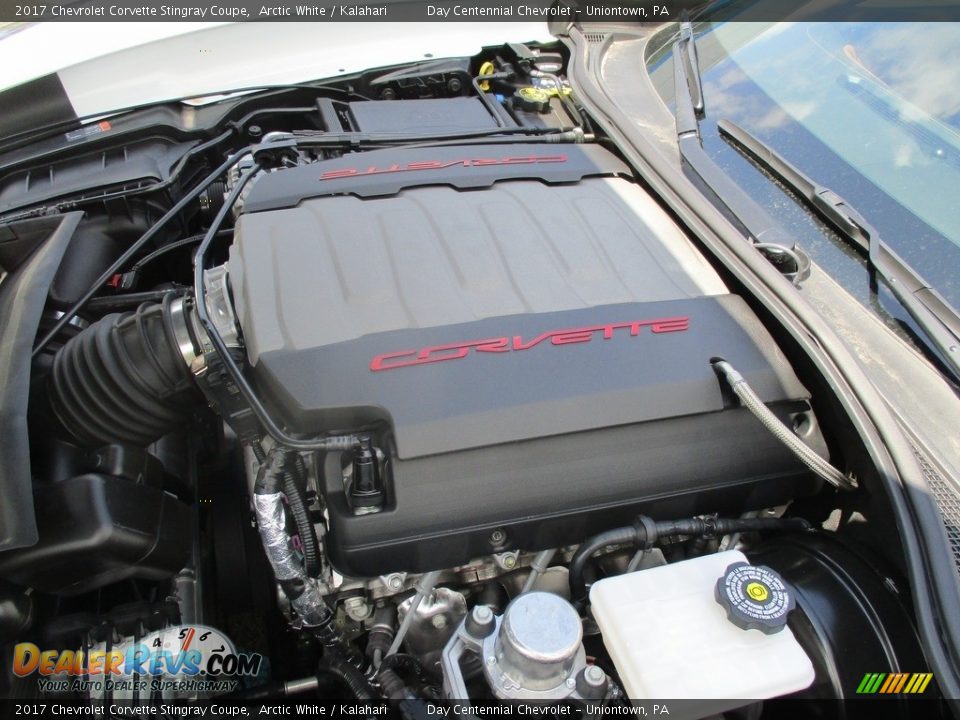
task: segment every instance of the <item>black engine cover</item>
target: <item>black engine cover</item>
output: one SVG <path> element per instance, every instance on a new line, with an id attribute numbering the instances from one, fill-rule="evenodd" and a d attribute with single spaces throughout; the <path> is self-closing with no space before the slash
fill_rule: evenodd
<path id="1" fill-rule="evenodd" d="M 736 405 L 711 367 L 713 358 L 728 359 L 781 417 L 809 411 L 808 396 L 774 342 L 742 299 L 735 296 L 657 201 L 629 179 L 629 169 L 600 146 L 586 144 L 405 148 L 359 153 L 264 175 L 252 187 L 237 229 L 227 268 L 252 375 L 264 398 L 292 432 L 309 434 L 369 428 L 386 454 L 386 504 L 380 512 L 359 516 L 348 506 L 342 469 L 349 461 L 334 454 L 323 459 L 330 528 L 326 546 L 339 571 L 355 576 L 445 568 L 503 549 L 535 550 L 577 543 L 590 533 L 622 523 L 641 511 L 663 518 L 718 511 L 737 513 L 781 503 L 818 487 L 815 479 L 751 416 Z M 821 453 L 826 451 L 811 414 L 804 438 Z M 495 548 L 488 540 L 497 528 L 507 535 Z"/>
<path id="2" fill-rule="evenodd" d="M 587 534 L 624 522 L 640 511 L 663 519 L 713 511 L 739 512 L 774 505 L 816 490 L 819 484 L 754 417 L 728 399 L 710 361 L 720 356 L 732 363 L 788 425 L 797 413 L 810 413 L 805 393 L 771 339 L 737 295 L 702 298 L 490 319 L 461 325 L 383 333 L 299 353 L 296 358 L 263 358 L 261 369 L 303 407 L 349 406 L 353 421 L 383 417 L 393 430 L 386 508 L 376 514 L 355 515 L 345 496 L 342 469 L 347 459 L 330 455 L 325 463 L 325 491 L 330 511 L 332 560 L 341 572 L 361 576 L 449 567 L 504 548 L 542 549 L 580 542 Z M 826 453 L 811 413 L 806 441 Z M 489 539 L 494 529 L 506 530 L 507 539 L 492 546 Z M 326 379 L 323 368 L 337 368 L 335 383 Z"/>

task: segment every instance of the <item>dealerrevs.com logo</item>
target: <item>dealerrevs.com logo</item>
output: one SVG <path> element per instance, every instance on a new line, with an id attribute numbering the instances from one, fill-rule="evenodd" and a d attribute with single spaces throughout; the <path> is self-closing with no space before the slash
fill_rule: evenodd
<path id="1" fill-rule="evenodd" d="M 218 630 L 203 625 L 177 625 L 150 633 L 139 639 L 106 638 L 90 646 L 79 649 L 43 649 L 32 643 L 16 644 L 13 655 L 13 671 L 19 677 L 38 676 L 40 689 L 47 693 L 84 692 L 96 696 L 109 691 L 117 699 L 159 694 L 171 698 L 197 697 L 210 693 L 229 692 L 237 687 L 239 677 L 259 675 L 264 657 L 254 653 L 238 653 L 230 640 Z"/>

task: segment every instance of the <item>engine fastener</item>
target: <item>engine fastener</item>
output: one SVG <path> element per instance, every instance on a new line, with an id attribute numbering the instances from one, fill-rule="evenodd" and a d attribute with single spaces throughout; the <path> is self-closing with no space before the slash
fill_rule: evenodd
<path id="1" fill-rule="evenodd" d="M 472 610 L 466 621 L 466 629 L 473 637 L 480 638 L 484 638 L 490 635 L 496 628 L 494 613 L 490 607 L 486 605 L 477 605 Z"/>

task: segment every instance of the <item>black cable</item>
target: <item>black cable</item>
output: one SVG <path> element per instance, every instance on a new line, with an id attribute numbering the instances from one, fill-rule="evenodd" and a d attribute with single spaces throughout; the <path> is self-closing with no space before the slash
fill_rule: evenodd
<path id="1" fill-rule="evenodd" d="M 92 298 L 85 306 L 88 312 L 107 313 L 135 308 L 144 303 L 152 303 L 162 301 L 166 295 L 183 291 L 183 288 L 173 288 L 108 296 Z"/>
<path id="2" fill-rule="evenodd" d="M 506 125 L 500 113 L 500 110 L 496 104 L 481 87 L 480 83 L 484 81 L 505 79 L 510 77 L 510 73 L 500 72 L 490 74 L 477 76 L 472 79 L 472 85 L 479 98 L 494 119 L 500 129 L 506 128 Z"/>
<path id="3" fill-rule="evenodd" d="M 152 226 L 119 257 L 110 266 L 91 286 L 54 324 L 35 346 L 32 355 L 35 359 L 77 314 L 103 285 L 145 247 L 169 221 L 175 217 L 193 201 L 205 189 L 232 166 L 244 151 L 232 155 L 187 193 L 156 223 Z"/>
<path id="4" fill-rule="evenodd" d="M 197 317 L 207 334 L 220 360 L 238 389 L 268 434 L 279 444 L 295 450 L 320 450 L 329 451 L 350 449 L 358 444 L 358 437 L 351 435 L 305 438 L 294 437 L 285 432 L 277 425 L 244 376 L 210 317 L 206 304 L 204 269 L 205 256 L 226 216 L 247 184 L 260 169 L 256 154 L 254 154 L 254 164 L 243 173 L 219 210 L 198 249 L 194 258 L 194 290 L 197 301 L 195 305 Z"/>
<path id="5" fill-rule="evenodd" d="M 444 133 L 435 133 L 427 135 L 414 135 L 403 133 L 328 132 L 296 131 L 289 133 L 296 139 L 298 146 L 309 147 L 324 147 L 375 148 L 385 145 L 405 147 L 410 146 L 415 147 L 414 143 L 438 144 L 444 141 L 453 144 L 466 144 L 468 141 L 489 138 L 488 142 L 511 136 L 525 136 L 528 142 L 536 142 L 538 138 L 543 136 L 550 137 L 577 130 L 577 127 L 539 127 L 518 126 L 514 127 L 499 127 L 495 129 Z M 514 142 L 525 142 L 521 139 Z"/>
<path id="6" fill-rule="evenodd" d="M 527 134 L 501 132 L 491 136 L 485 135 L 478 137 L 468 137 L 457 139 L 443 139 L 419 141 L 410 143 L 397 143 L 396 147 L 407 149 L 453 146 L 528 144 L 578 144 L 584 142 L 584 135 L 579 132 L 579 128 L 552 128 L 545 132 L 529 132 L 537 130 L 547 130 L 543 128 L 523 128 Z M 383 147 L 380 145 L 369 145 L 362 143 L 358 146 L 362 150 Z"/>
<path id="7" fill-rule="evenodd" d="M 676 535 L 714 537 L 740 532 L 759 531 L 805 531 L 811 528 L 810 523 L 802 518 L 742 518 L 738 519 L 698 518 L 657 522 L 646 516 L 638 516 L 633 526 L 612 529 L 585 540 L 574 555 L 569 566 L 569 581 L 573 600 L 580 604 L 586 599 L 587 593 L 584 571 L 588 562 L 601 549 L 610 545 L 635 544 L 644 549 L 652 547 L 659 539 Z"/>
<path id="8" fill-rule="evenodd" d="M 135 262 L 131 268 L 130 272 L 135 272 L 139 270 L 144 266 L 154 261 L 158 258 L 170 252 L 189 245 L 199 243 L 204 237 L 203 233 L 198 235 L 190 236 L 167 244 L 151 252 Z M 227 229 L 218 231 L 218 237 L 222 237 L 231 234 L 233 230 Z"/>
<path id="9" fill-rule="evenodd" d="M 306 471 L 303 459 L 299 453 L 289 453 L 282 482 L 282 488 L 287 500 L 288 509 L 296 527 L 300 539 L 305 569 L 308 576 L 315 577 L 319 574 L 322 566 L 320 556 L 319 544 L 315 530 L 301 485 L 305 481 Z"/>

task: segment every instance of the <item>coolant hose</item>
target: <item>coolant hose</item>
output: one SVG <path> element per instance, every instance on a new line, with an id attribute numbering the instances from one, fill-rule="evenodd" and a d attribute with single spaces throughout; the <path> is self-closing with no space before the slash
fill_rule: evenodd
<path id="1" fill-rule="evenodd" d="M 193 352 L 192 341 L 184 317 L 188 309 L 183 298 L 170 293 L 160 303 L 144 304 L 131 313 L 107 315 L 66 342 L 55 355 L 47 389 L 51 408 L 62 426 L 73 439 L 87 447 L 121 442 L 142 448 L 182 425 L 200 399 L 182 351 Z"/>
<path id="2" fill-rule="evenodd" d="M 810 529 L 810 523 L 801 518 L 742 518 L 738 519 L 698 518 L 669 521 L 656 521 L 646 516 L 639 516 L 632 526 L 613 529 L 599 534 L 585 540 L 574 555 L 569 566 L 569 580 L 573 601 L 581 603 L 586 599 L 587 591 L 584 574 L 587 563 L 602 548 L 613 545 L 637 545 L 644 549 L 650 548 L 661 538 L 673 536 L 695 536 L 714 537 L 737 532 L 760 531 L 802 531 Z"/>
<path id="3" fill-rule="evenodd" d="M 642 546 L 646 545 L 646 533 L 635 527 L 623 527 L 607 531 L 586 539 L 579 547 L 572 559 L 569 568 L 569 581 L 573 600 L 582 601 L 586 596 L 586 588 L 584 578 L 584 570 L 590 559 L 602 548 L 612 545 L 638 544 Z"/>
<path id="4" fill-rule="evenodd" d="M 721 373 L 742 404 L 779 440 L 793 452 L 803 464 L 822 478 L 836 487 L 847 490 L 852 490 L 857 488 L 852 480 L 821 457 L 792 432 L 784 423 L 771 412 L 739 372 L 734 369 L 727 361 L 719 360 L 714 363 L 714 367 Z"/>

